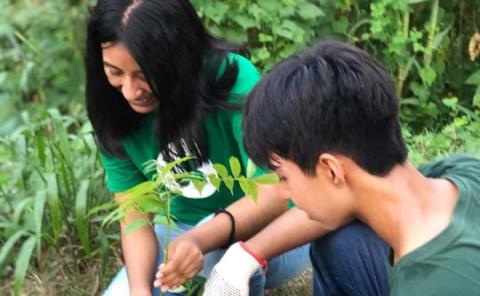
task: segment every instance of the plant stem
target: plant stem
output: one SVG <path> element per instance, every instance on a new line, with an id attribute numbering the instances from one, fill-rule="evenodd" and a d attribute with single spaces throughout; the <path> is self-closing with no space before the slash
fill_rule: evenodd
<path id="1" fill-rule="evenodd" d="M 166 240 L 164 252 L 165 256 L 164 263 L 167 263 L 168 261 L 169 254 L 168 251 L 168 246 L 170 242 L 171 223 L 170 210 L 170 193 L 168 193 L 167 196 L 167 208 L 166 212 L 167 230 Z"/>
<path id="2" fill-rule="evenodd" d="M 424 59 L 424 67 L 426 68 L 430 67 L 433 54 L 434 46 L 434 42 L 437 25 L 438 15 L 439 2 L 438 0 L 434 0 L 432 5 L 432 9 L 430 21 L 430 25 L 429 32 L 427 48 L 426 49 Z"/>
<path id="3" fill-rule="evenodd" d="M 404 69 L 403 65 L 399 65 L 397 77 L 397 83 L 396 87 L 397 97 L 400 99 L 403 91 L 404 83 L 406 79 L 411 68 L 412 62 L 412 57 L 407 64 L 407 65 Z M 403 18 L 403 29 L 402 34 L 405 40 L 408 40 L 410 21 L 410 16 L 408 8 L 408 4 L 406 4 L 405 13 L 404 11 Z"/>

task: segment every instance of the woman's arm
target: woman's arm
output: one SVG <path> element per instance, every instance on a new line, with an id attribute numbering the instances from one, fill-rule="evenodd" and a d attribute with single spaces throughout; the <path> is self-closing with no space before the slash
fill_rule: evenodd
<path id="1" fill-rule="evenodd" d="M 157 253 L 157 240 L 154 232 L 149 223 L 134 231 L 129 233 L 126 232 L 128 224 L 139 219 L 151 219 L 151 217 L 145 217 L 145 214 L 139 212 L 134 209 L 129 209 L 124 220 L 120 221 L 121 235 L 121 241 L 125 265 L 127 271 L 130 290 L 130 295 L 135 296 L 151 295 L 153 275 L 156 267 Z M 117 193 L 115 196 L 116 201 L 120 203 L 128 198 L 128 195 Z"/>

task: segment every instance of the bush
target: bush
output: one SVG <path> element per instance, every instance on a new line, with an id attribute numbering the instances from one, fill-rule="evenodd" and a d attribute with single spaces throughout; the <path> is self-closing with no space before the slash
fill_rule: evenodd
<path id="1" fill-rule="evenodd" d="M 104 275 L 109 253 L 108 243 L 118 241 L 117 231 L 103 229 L 99 226 L 107 211 L 101 209 L 88 216 L 89 211 L 112 198 L 103 185 L 104 178 L 90 126 L 87 122 L 83 105 L 84 87 L 83 54 L 85 21 L 88 8 L 95 0 L 22 0 L 0 0 L 0 116 L 0 277 L 14 279 L 15 290 L 18 295 L 26 274 L 45 271 L 59 249 L 66 246 L 73 251 L 68 253 L 79 269 L 103 257 Z M 220 1 L 192 0 L 209 30 L 215 34 L 242 45 L 250 52 L 252 60 L 262 72 L 268 71 L 274 64 L 320 39 L 333 38 L 345 40 L 368 51 L 385 64 L 395 79 L 401 106 L 401 118 L 412 161 L 419 164 L 456 151 L 480 156 L 480 63 L 474 56 L 480 52 L 480 36 L 476 21 L 480 19 L 480 6 L 476 0 L 450 1 L 428 0 L 226 0 Z"/>

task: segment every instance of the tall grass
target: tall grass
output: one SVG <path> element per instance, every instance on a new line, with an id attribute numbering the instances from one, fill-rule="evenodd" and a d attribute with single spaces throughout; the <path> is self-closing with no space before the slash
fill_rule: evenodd
<path id="1" fill-rule="evenodd" d="M 74 117 L 60 115 L 57 109 L 50 109 L 36 120 L 30 120 L 28 113 L 22 114 L 24 124 L 8 136 L 0 138 L 0 246 L 0 276 L 11 277 L 13 272 L 15 294 L 19 294 L 29 266 L 40 272 L 45 268 L 48 260 L 55 259 L 55 249 L 66 243 L 80 246 L 77 259 L 87 260 L 99 252 L 104 258 L 108 258 L 108 244 L 104 231 L 94 231 L 100 223 L 103 215 L 101 211 L 94 217 L 87 216 L 89 209 L 104 203 L 111 199 L 110 194 L 105 190 L 104 177 L 90 125 L 86 123 L 85 116 Z"/>

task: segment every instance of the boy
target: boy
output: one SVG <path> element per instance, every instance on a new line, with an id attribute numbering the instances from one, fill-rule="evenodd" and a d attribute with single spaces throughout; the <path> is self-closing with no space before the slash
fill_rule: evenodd
<path id="1" fill-rule="evenodd" d="M 356 218 L 366 223 L 391 246 L 391 295 L 477 295 L 480 288 L 480 160 L 463 156 L 454 156 L 425 166 L 418 170 L 408 161 L 406 146 L 402 138 L 398 115 L 399 109 L 392 78 L 381 64 L 361 50 L 340 42 L 322 42 L 310 50 L 291 57 L 274 68 L 254 89 L 247 100 L 244 121 L 244 144 L 251 158 L 258 164 L 271 166 L 279 176 L 288 196 L 313 219 L 322 224 L 325 229 L 335 230 Z M 310 253 L 316 279 L 327 267 L 321 265 L 323 253 L 313 245 Z M 228 279 L 211 277 L 206 286 L 206 295 L 213 295 L 216 288 L 228 286 Z M 233 245 L 214 269 L 214 275 L 221 277 L 220 271 L 229 262 L 237 245 Z"/>

